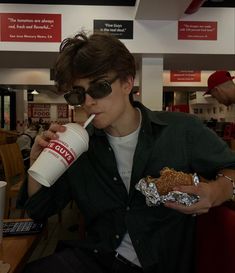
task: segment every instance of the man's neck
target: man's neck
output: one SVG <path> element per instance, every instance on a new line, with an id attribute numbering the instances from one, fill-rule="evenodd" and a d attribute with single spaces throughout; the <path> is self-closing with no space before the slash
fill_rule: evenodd
<path id="1" fill-rule="evenodd" d="M 107 133 L 112 136 L 124 136 L 128 135 L 133 132 L 138 128 L 140 121 L 141 115 L 138 109 L 131 106 L 130 105 L 130 109 L 127 110 L 129 111 L 125 111 L 124 116 L 115 124 L 113 124 L 105 129 L 106 133 Z"/>

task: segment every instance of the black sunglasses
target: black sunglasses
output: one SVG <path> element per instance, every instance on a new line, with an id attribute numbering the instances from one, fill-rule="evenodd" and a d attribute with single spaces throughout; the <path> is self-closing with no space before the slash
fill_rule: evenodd
<path id="1" fill-rule="evenodd" d="M 113 79 L 109 80 L 98 80 L 95 82 L 90 84 L 90 85 L 86 91 L 85 88 L 81 86 L 74 86 L 73 89 L 65 94 L 64 97 L 68 104 L 72 106 L 80 105 L 84 104 L 86 95 L 87 94 L 93 98 L 94 99 L 100 99 L 105 97 L 109 95 L 112 91 L 112 89 L 111 84 L 115 82 L 119 77 L 120 76 L 115 76 Z"/>

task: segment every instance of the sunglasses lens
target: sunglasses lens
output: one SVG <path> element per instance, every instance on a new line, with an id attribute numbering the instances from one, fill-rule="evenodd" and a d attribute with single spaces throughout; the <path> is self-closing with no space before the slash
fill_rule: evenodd
<path id="1" fill-rule="evenodd" d="M 74 106 L 83 104 L 85 100 L 85 96 L 84 91 L 81 90 L 77 88 L 65 94 L 64 97 L 68 104 Z"/>
<path id="2" fill-rule="evenodd" d="M 97 99 L 105 97 L 108 95 L 112 92 L 112 88 L 109 82 L 105 81 L 101 81 L 103 82 L 97 82 L 91 85 L 88 92 L 87 92 L 89 95 L 95 99 Z"/>
<path id="3" fill-rule="evenodd" d="M 103 98 L 109 95 L 112 91 L 111 83 L 107 82 L 109 81 L 103 80 L 105 81 L 98 81 L 90 85 L 86 92 L 83 87 L 78 86 L 74 87 L 73 90 L 65 94 L 64 97 L 68 104 L 73 106 L 80 105 L 84 104 L 86 94 L 87 94 L 92 97 L 92 98 L 97 99 Z"/>

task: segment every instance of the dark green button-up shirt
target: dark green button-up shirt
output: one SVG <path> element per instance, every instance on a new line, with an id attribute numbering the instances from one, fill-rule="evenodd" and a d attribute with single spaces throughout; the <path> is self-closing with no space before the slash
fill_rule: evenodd
<path id="1" fill-rule="evenodd" d="M 215 133 L 206 127 L 194 116 L 188 114 L 163 112 L 152 112 L 139 103 L 134 105 L 142 111 L 142 123 L 134 156 L 129 195 L 118 172 L 114 153 L 103 131 L 95 129 L 90 137 L 89 150 L 83 154 L 53 186 L 49 188 L 44 187 L 28 199 L 25 184 L 19 199 L 19 204 L 25 207 L 32 218 L 39 219 L 44 219 L 65 207 L 71 199 L 75 200 L 85 219 L 87 234 L 86 240 L 75 242 L 74 247 L 87 248 L 95 252 L 112 251 L 118 247 L 124 235 L 128 231 L 140 262 L 144 269 L 153 267 L 157 269 L 157 273 L 187 273 L 192 272 L 194 244 L 194 234 L 195 218 L 165 207 L 161 205 L 156 207 L 148 207 L 142 194 L 134 188 L 136 183 L 142 178 L 148 175 L 158 177 L 161 169 L 165 166 L 189 173 L 196 173 L 210 179 L 214 178 L 219 169 L 235 167 L 235 154 L 228 148 L 227 144 L 217 137 Z"/>

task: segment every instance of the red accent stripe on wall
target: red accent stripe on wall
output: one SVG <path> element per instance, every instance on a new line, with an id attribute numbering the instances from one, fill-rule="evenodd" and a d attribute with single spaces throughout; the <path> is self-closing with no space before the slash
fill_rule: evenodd
<path id="1" fill-rule="evenodd" d="M 188 7 L 185 11 L 185 14 L 192 14 L 198 11 L 199 9 L 203 4 L 206 0 L 192 0 L 192 1 Z"/>

